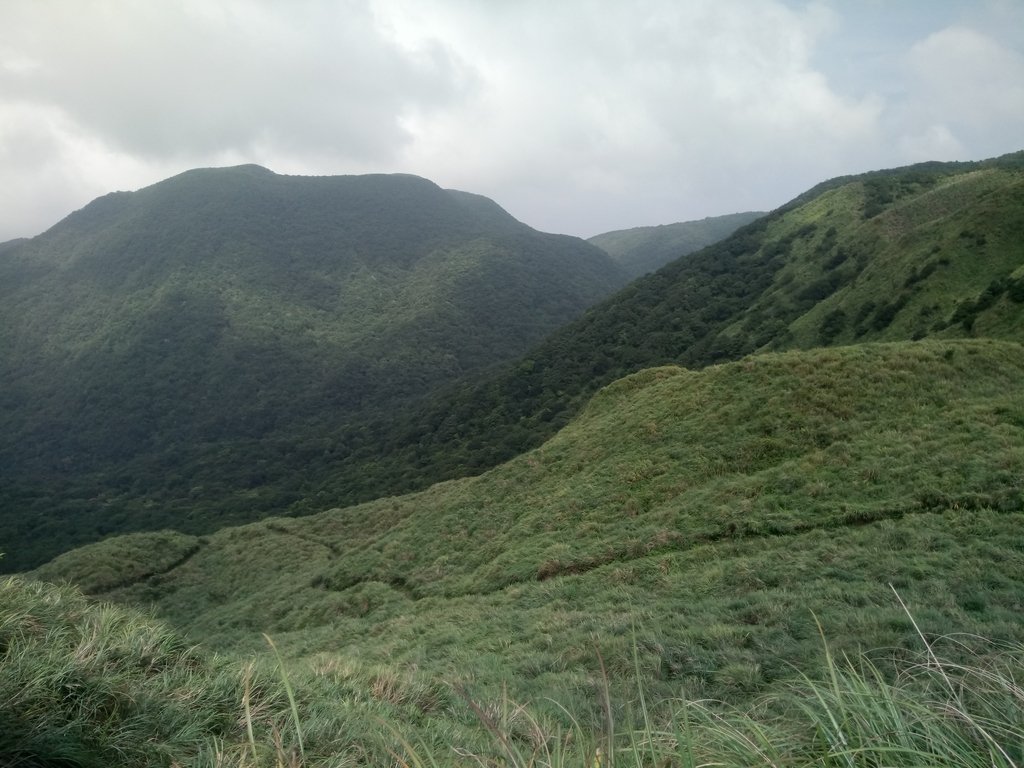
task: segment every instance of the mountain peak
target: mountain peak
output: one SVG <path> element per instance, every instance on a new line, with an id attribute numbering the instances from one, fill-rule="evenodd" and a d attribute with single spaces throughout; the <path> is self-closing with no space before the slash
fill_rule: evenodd
<path id="1" fill-rule="evenodd" d="M 159 524 L 140 497 L 129 502 L 135 521 L 173 528 L 205 516 L 179 512 L 190 493 L 238 496 L 200 526 L 216 527 L 232 515 L 284 506 L 299 498 L 294 490 L 253 503 L 252 492 L 281 476 L 276 456 L 281 445 L 298 463 L 285 471 L 298 479 L 314 462 L 332 464 L 362 436 L 333 437 L 350 422 L 390 409 L 521 354 L 626 281 L 607 254 L 579 239 L 537 233 L 482 196 L 444 190 L 431 181 L 407 174 L 307 177 L 278 175 L 257 165 L 191 170 L 135 192 L 119 192 L 99 198 L 35 239 L 3 245 L 0 266 L 0 401 L 5 420 L 0 435 L 0 463 L 19 488 L 50 496 L 55 472 L 75 483 L 91 471 L 120 473 L 133 462 L 145 496 L 163 496 Z M 108 512 L 99 495 L 90 491 L 89 512 L 63 517 L 55 536 L 33 537 L 38 544 L 99 535 Z M 184 484 L 166 496 L 165 461 Z M 10 509 L 0 483 L 0 525 Z M 323 447 L 309 454 L 313 432 Z M 18 567 L 11 551 L 3 566 Z M 233 466 L 213 469 L 223 459 Z"/>

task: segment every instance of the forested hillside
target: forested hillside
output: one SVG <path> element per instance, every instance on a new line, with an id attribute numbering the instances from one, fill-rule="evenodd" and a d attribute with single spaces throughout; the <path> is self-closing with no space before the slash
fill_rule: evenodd
<path id="1" fill-rule="evenodd" d="M 197 534 L 269 514 L 301 514 L 421 488 L 439 480 L 477 473 L 541 443 L 572 417 L 595 389 L 634 370 L 670 363 L 699 367 L 757 351 L 881 340 L 987 336 L 1020 340 L 1024 178 L 1020 153 L 984 163 L 935 163 L 830 180 L 719 242 L 636 281 L 529 350 L 529 346 L 623 278 L 604 253 L 578 240 L 535 233 L 481 197 L 444 191 L 416 177 L 288 178 L 255 167 L 187 174 L 141 192 L 104 197 L 37 239 L 6 244 L 0 256 L 4 318 L 2 458 L 10 468 L 0 486 L 0 508 L 13 541 L 26 542 L 4 564 L 12 569 L 40 561 L 75 543 L 121 531 L 170 527 Z M 524 355 L 497 373 L 485 366 Z"/>
<path id="2" fill-rule="evenodd" d="M 726 238 L 740 227 L 762 216 L 764 212 L 743 212 L 691 221 L 627 229 L 608 232 L 588 238 L 589 242 L 603 249 L 634 278 L 656 270 L 677 259 Z"/>
<path id="3" fill-rule="evenodd" d="M 250 495 L 283 490 L 296 467 L 326 480 L 257 522 L 198 533 L 186 529 L 215 519 L 202 484 L 217 481 L 218 466 L 197 461 L 167 466 L 194 485 L 189 494 L 152 511 L 186 521 L 179 529 L 131 533 L 78 547 L 0 586 L 0 646 L 6 649 L 0 691 L 10 703 L 0 734 L 0 754 L 28 764 L 107 765 L 113 756 L 193 766 L 478 765 L 781 765 L 1018 766 L 1024 758 L 1020 738 L 1024 510 L 1024 153 L 977 164 L 931 164 L 828 181 L 729 237 L 628 286 L 499 371 L 434 391 L 427 402 L 351 422 L 282 451 Z M 381 492 L 475 472 L 404 496 Z M 236 442 L 219 445 L 238 464 L 251 458 Z M 103 605 L 40 581 L 72 583 Z M 135 612 L 143 605 L 166 625 Z"/>
<path id="4" fill-rule="evenodd" d="M 491 201 L 410 176 L 286 177 L 255 166 L 191 171 L 135 193 L 117 193 L 98 199 L 34 239 L 6 243 L 0 250 L 0 523 L 6 532 L 8 568 L 20 568 L 112 531 L 174 527 L 200 532 L 282 510 L 304 495 L 311 458 L 327 463 L 336 449 L 333 434 L 369 414 L 384 414 L 438 387 L 515 357 L 625 282 L 625 276 L 604 252 L 576 238 L 542 234 L 516 221 Z"/>
<path id="5" fill-rule="evenodd" d="M 600 386 L 650 365 L 677 364 L 697 368 L 767 349 L 800 348 L 888 340 L 985 336 L 1024 341 L 1024 152 L 980 163 L 932 163 L 841 178 L 823 183 L 779 209 L 743 227 L 724 240 L 639 279 L 554 334 L 500 374 L 441 391 L 424 406 L 398 412 L 370 426 L 361 434 L 385 435 L 383 444 L 348 435 L 350 451 L 338 464 L 323 497 L 348 502 L 422 486 L 436 480 L 478 472 L 537 445 L 565 424 Z"/>

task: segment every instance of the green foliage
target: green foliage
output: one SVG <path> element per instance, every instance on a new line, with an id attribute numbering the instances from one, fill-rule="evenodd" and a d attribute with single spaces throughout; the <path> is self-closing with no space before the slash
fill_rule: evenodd
<path id="1" fill-rule="evenodd" d="M 707 218 L 702 220 L 608 232 L 589 238 L 589 242 L 603 249 L 633 278 L 655 271 L 668 263 L 721 240 L 730 235 L 738 228 L 762 216 L 764 212 L 747 212 Z"/>
<path id="2" fill-rule="evenodd" d="M 0 761 L 5 765 L 105 766 L 122 764 L 203 768 L 258 768 L 397 765 L 432 766 L 506 765 L 513 766 L 773 765 L 1016 766 L 1024 759 L 1024 701 L 1019 685 L 1024 655 L 1021 644 L 988 642 L 969 636 L 917 637 L 915 647 L 895 657 L 889 649 L 841 657 L 822 644 L 800 674 L 789 671 L 753 705 L 657 694 L 645 681 L 643 650 L 635 639 L 622 658 L 600 656 L 592 691 L 597 716 L 564 695 L 552 702 L 515 700 L 505 692 L 492 698 L 472 696 L 463 688 L 394 667 L 363 667 L 335 653 L 304 661 L 284 660 L 271 643 L 252 658 L 212 657 L 139 612 L 86 602 L 76 590 L 10 578 L 0 586 L 0 688 L 5 704 L 0 713 Z M 632 686 L 613 691 L 608 675 L 617 665 L 632 669 Z M 723 672 L 736 681 L 758 674 L 754 665 L 733 664 Z"/>
<path id="3" fill-rule="evenodd" d="M 436 481 L 479 473 L 538 445 L 566 424 L 598 388 L 636 370 L 669 363 L 696 368 L 763 350 L 870 341 L 965 336 L 1022 339 L 1020 238 L 1024 236 L 1024 193 L 1018 154 L 983 163 L 928 164 L 829 181 L 712 246 L 633 283 L 504 368 L 486 367 L 515 355 L 591 301 L 584 294 L 538 324 L 537 286 L 516 293 L 507 260 L 516 252 L 543 286 L 560 282 L 541 268 L 551 260 L 532 234 L 482 197 L 442 192 L 423 180 L 372 176 L 359 194 L 338 180 L 286 179 L 258 169 L 236 169 L 233 175 L 188 174 L 142 193 L 104 198 L 49 232 L 46 253 L 78 253 L 76 290 L 41 293 L 30 311 L 9 303 L 11 318 L 49 307 L 57 325 L 46 342 L 8 322 L 7 377 L 0 391 L 0 456 L 11 469 L 0 482 L 0 515 L 18 547 L 6 567 L 26 567 L 78 542 L 128 530 L 170 527 L 198 535 L 272 514 L 298 515 L 424 488 Z M 117 276 L 124 286 L 170 280 L 161 294 L 137 305 L 147 319 L 132 330 L 136 341 L 119 347 L 99 333 L 117 314 L 62 312 Z M 39 238 L 5 249 L 0 282 L 19 295 L 46 278 Z M 110 216 L 143 217 L 151 208 L 168 214 L 146 224 L 175 257 L 156 262 L 134 259 L 129 225 L 111 231 Z M 546 236 L 544 248 L 574 247 L 581 258 L 567 272 L 582 279 L 585 265 L 600 266 L 568 239 Z M 91 329 L 95 343 L 41 354 L 56 339 Z M 884 187 L 893 199 L 868 221 L 863 218 L 866 196 Z M 390 199 L 415 207 L 397 228 L 382 223 Z M 450 243 L 445 233 L 477 234 L 488 227 L 506 234 Z M 213 270 L 200 286 L 185 280 L 199 265 Z M 198 221 L 188 233 L 173 229 L 174 215 Z M 281 206 L 295 221 L 283 228 Z M 265 244 L 287 242 L 273 253 Z"/>
<path id="4" fill-rule="evenodd" d="M 316 432 L 311 402 L 343 413 L 375 372 L 325 357 L 343 386 L 273 392 L 274 383 L 301 374 L 321 335 L 351 342 L 350 332 L 308 322 L 331 305 L 337 285 L 272 279 L 282 293 L 220 290 L 229 268 L 197 289 L 182 278 L 142 296 L 180 258 L 217 262 L 221 247 L 196 239 L 164 261 L 141 259 L 127 223 L 112 236 L 109 217 L 145 217 L 144 195 L 103 198 L 46 235 L 75 249 L 51 249 L 44 269 L 36 241 L 0 245 L 0 290 L 6 303 L 57 270 L 77 274 L 82 296 L 101 288 L 145 308 L 130 335 L 94 335 L 118 319 L 96 310 L 71 311 L 56 323 L 87 329 L 78 347 L 59 334 L 6 335 L 2 425 L 26 435 L 13 415 L 37 398 L 49 418 L 33 425 L 34 444 L 62 446 L 45 494 L 32 474 L 4 475 L 0 505 L 21 563 L 40 557 L 47 536 L 66 537 L 68 516 L 97 540 L 132 526 L 180 528 L 109 538 L 59 556 L 31 574 L 48 582 L 72 581 L 105 600 L 150 605 L 174 630 L 129 609 L 91 603 L 72 589 L 10 578 L 0 589 L 0 763 L 36 765 L 699 765 L 1018 765 L 1024 760 L 1020 694 L 1024 424 L 1024 357 L 1021 340 L 1021 156 L 983 164 L 935 164 L 826 183 L 719 244 L 672 263 L 596 307 L 502 372 L 434 395 L 427 408 L 361 412 Z M 423 331 L 438 286 L 469 285 L 488 304 L 501 296 L 461 277 L 513 247 L 482 238 L 405 259 L 400 227 L 357 233 L 388 254 L 352 269 L 386 284 L 395 269 L 439 276 L 408 289 L 393 313 Z M 251 227 L 292 198 L 268 197 L 267 172 L 247 167 L 227 176 L 231 192 L 249 207 L 221 207 L 224 177 L 188 174 L 156 187 L 176 219 L 210 210 Z M 39 350 L 81 374 L 78 407 L 133 444 L 161 447 L 142 459 L 75 467 L 91 451 L 121 456 L 70 425 L 25 360 Z M 161 403 L 183 391 L 202 397 L 210 382 L 257 405 L 239 421 L 179 421 Z M 545 444 L 477 477 L 438 483 L 419 493 L 322 511 L 340 501 L 483 469 L 557 431 Z M 529 240 L 498 208 L 473 196 L 445 193 L 447 203 Z M 383 200 L 423 199 L 377 176 L 352 221 L 371 220 Z M 112 359 L 141 382 L 89 388 Z M 255 361 L 253 390 L 228 380 L 241 360 Z M 437 380 L 413 372 L 393 392 L 434 386 Z M 319 513 L 227 526 L 281 509 Z M 779 352 L 765 350 L 847 343 L 855 339 L 900 341 Z M 157 217 L 149 227 L 170 243 L 182 234 Z M 259 243 L 241 240 L 230 251 L 260 259 Z M 22 467 L 55 459 L 32 451 L 14 455 Z M 368 321 L 376 336 L 401 359 L 401 344 Z M 291 307 L 296 325 L 274 329 L 270 320 Z M 406 342 L 430 355 L 429 332 Z M 227 655 L 214 657 L 189 644 L 196 639 Z"/>
<path id="5" fill-rule="evenodd" d="M 346 434 L 331 476 L 318 485 L 314 503 L 298 502 L 292 511 L 315 511 L 326 499 L 345 504 L 422 488 L 438 480 L 476 474 L 539 444 L 565 425 L 599 387 L 642 368 L 672 363 L 697 368 L 767 349 L 799 348 L 877 340 L 908 340 L 972 335 L 1024 340 L 1024 317 L 1013 297 L 1020 294 L 1024 224 L 1024 181 L 1019 154 L 984 163 L 933 163 L 839 179 L 820 185 L 787 205 L 737 230 L 732 236 L 638 280 L 555 333 L 521 360 L 478 380 L 443 389 L 411 408 L 398 410 Z M 885 210 L 864 221 L 865 197 L 878 179 L 895 192 Z M 990 302 L 992 284 L 1006 288 Z M 987 232 L 985 246 L 976 245 L 978 232 Z"/>
<path id="6" fill-rule="evenodd" d="M 213 736 L 232 730 L 235 689 L 230 673 L 164 627 L 123 608 L 90 605 L 74 590 L 9 578 L 0 584 L 0 696 L 4 701 L 0 714 L 0 763 L 7 765 L 58 765 L 103 767 L 117 764 L 170 765 L 177 760 L 196 758 Z"/>
<path id="7" fill-rule="evenodd" d="M 437 388 L 514 357 L 626 281 L 605 253 L 577 239 L 537 233 L 482 197 L 446 191 L 413 176 L 287 177 L 248 167 L 190 172 L 135 193 L 120 193 L 99 199 L 35 239 L 6 244 L 0 257 L 0 460 L 5 468 L 0 485 L 0 521 L 9 533 L 10 568 L 28 568 L 73 545 L 115 532 L 173 527 L 199 534 L 283 509 L 305 496 L 308 482 L 321 480 L 364 434 L 364 423 Z"/>
<path id="8" fill-rule="evenodd" d="M 822 344 L 827 346 L 845 329 L 847 320 L 846 314 L 844 310 L 839 308 L 826 315 L 822 322 L 819 337 Z"/>
<path id="9" fill-rule="evenodd" d="M 650 694 L 748 701 L 817 657 L 813 613 L 836 632 L 839 653 L 874 647 L 910 648 L 917 641 L 910 625 L 890 607 L 886 584 L 893 583 L 913 605 L 928 606 L 919 618 L 930 634 L 954 625 L 998 641 L 1024 641 L 1016 614 L 1024 574 L 1018 540 L 1024 505 L 1019 479 L 1024 471 L 1024 401 L 1017 383 L 1024 374 L 1022 347 L 1005 341 L 925 341 L 758 355 L 696 372 L 670 367 L 646 370 L 603 389 L 574 421 L 542 447 L 476 478 L 439 484 L 424 492 L 294 519 L 272 519 L 193 540 L 152 534 L 110 540 L 66 554 L 34 573 L 41 578 L 91 584 L 103 598 L 148 605 L 191 635 L 225 651 L 256 650 L 267 631 L 287 658 L 339 653 L 366 666 L 398 664 L 465 687 L 474 697 L 497 698 L 503 686 L 518 700 L 568 699 L 576 712 L 593 714 L 597 648 L 606 660 L 613 694 L 625 697 L 636 672 L 623 662 L 635 641 Z M 108 562 L 122 551 L 133 553 L 111 580 Z"/>

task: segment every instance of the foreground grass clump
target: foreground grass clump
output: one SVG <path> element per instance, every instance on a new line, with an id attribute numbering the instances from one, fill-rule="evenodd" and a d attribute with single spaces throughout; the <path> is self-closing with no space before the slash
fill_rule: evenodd
<path id="1" fill-rule="evenodd" d="M 446 754 L 435 754 L 410 748 L 398 764 L 411 766 L 470 765 L 560 768 L 564 766 L 636 767 L 643 766 L 796 766 L 985 767 L 1013 768 L 1024 764 L 1024 689 L 1019 682 L 1024 671 L 1024 649 L 1020 646 L 990 648 L 986 654 L 972 655 L 970 663 L 941 660 L 927 641 L 918 659 L 891 664 L 878 663 L 866 654 L 853 659 L 835 659 L 827 652 L 820 678 L 801 677 L 796 683 L 781 687 L 746 710 L 711 701 L 648 702 L 640 688 L 623 724 L 614 722 L 611 701 L 605 701 L 606 719 L 602 729 L 588 730 L 566 712 L 570 728 L 553 728 L 524 707 L 489 708 L 469 703 L 493 741 L 484 753 L 458 749 Z M 956 646 L 960 642 L 951 637 L 941 641 Z"/>
<path id="2" fill-rule="evenodd" d="M 195 768 L 336 768 L 342 766 L 508 766 L 519 768 L 680 766 L 1021 766 L 1024 759 L 1024 645 L 983 643 L 977 637 L 920 640 L 923 650 L 912 656 L 879 652 L 836 658 L 826 649 L 816 674 L 794 676 L 743 708 L 725 701 L 656 699 L 641 682 L 625 700 L 616 700 L 606 679 L 597 692 L 599 716 L 596 720 L 556 701 L 476 700 L 459 688 L 387 668 L 362 669 L 340 657 L 300 661 L 282 660 L 273 645 L 254 659 L 214 658 L 186 645 L 172 631 L 134 611 L 90 602 L 74 589 L 9 578 L 0 587 L 0 766 L 191 766 Z M 640 657 L 634 653 L 632 664 L 641 680 Z"/>
<path id="3" fill-rule="evenodd" d="M 108 768 L 116 766 L 220 767 L 387 765 L 402 746 L 398 726 L 419 744 L 440 752 L 444 743 L 483 744 L 448 711 L 452 698 L 448 689 L 410 673 L 350 664 L 339 658 L 285 664 L 271 644 L 252 656 L 218 657 L 186 642 L 178 632 L 136 610 L 93 601 L 74 588 L 12 577 L 0 582 L 0 765 L 4 768 Z M 474 722 L 468 708 L 461 721 Z M 425 726 L 436 716 L 438 725 Z"/>
<path id="4" fill-rule="evenodd" d="M 11 578 L 0 583 L 0 765 L 112 766 L 117 765 L 164 765 L 198 756 L 212 737 L 230 730 L 235 717 L 236 674 L 213 662 L 160 623 L 145 618 L 135 611 L 113 606 L 92 604 L 75 589 Z"/>
<path id="5" fill-rule="evenodd" d="M 246 700 L 249 726 L 269 741 L 281 733 L 288 704 L 266 665 L 244 667 L 210 655 L 186 643 L 178 633 L 136 611 L 90 601 L 74 588 L 10 578 L 0 582 L 0 766 L 60 766 L 64 768 L 108 768 L 112 766 L 183 766 L 221 763 L 224 743 L 241 742 L 244 733 L 241 701 Z"/>
<path id="6" fill-rule="evenodd" d="M 1005 649 L 986 659 L 976 657 L 971 664 L 942 661 L 928 648 L 918 663 L 905 665 L 890 683 L 881 668 L 867 659 L 839 664 L 829 658 L 827 681 L 807 684 L 808 701 L 796 701 L 813 738 L 806 749 L 810 765 L 971 766 L 1020 766 L 1024 760 L 1024 690 L 1021 686 L 1022 656 L 1020 647 Z"/>

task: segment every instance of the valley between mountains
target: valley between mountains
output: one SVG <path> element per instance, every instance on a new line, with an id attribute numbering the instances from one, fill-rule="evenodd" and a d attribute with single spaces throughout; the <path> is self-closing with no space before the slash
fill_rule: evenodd
<path id="1" fill-rule="evenodd" d="M 195 171 L 143 190 L 101 198 L 37 238 L 0 245 L 0 375 L 3 423 L 0 511 L 6 567 L 0 684 L 9 697 L 7 750 L 37 764 L 108 765 L 112 754 L 161 765 L 1021 765 L 1019 675 L 1024 653 L 1024 152 L 975 163 L 930 163 L 828 180 L 775 211 L 600 235 L 589 242 L 531 231 L 490 201 L 412 177 L 283 177 L 253 166 Z"/>

